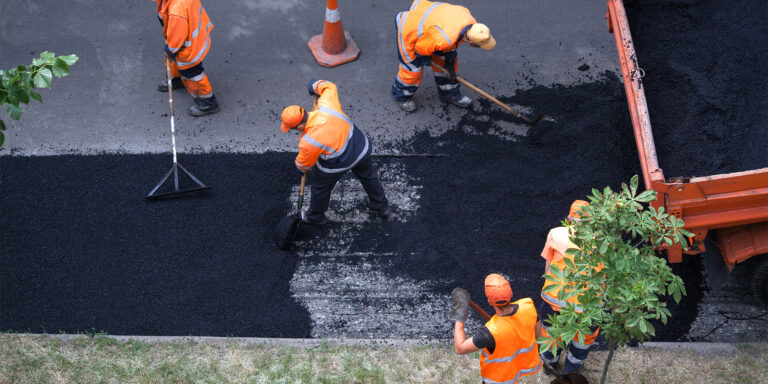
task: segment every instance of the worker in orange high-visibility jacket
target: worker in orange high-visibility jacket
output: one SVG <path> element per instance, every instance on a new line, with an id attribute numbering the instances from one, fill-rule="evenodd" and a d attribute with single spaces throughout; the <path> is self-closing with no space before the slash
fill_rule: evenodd
<path id="1" fill-rule="evenodd" d="M 522 377 L 536 373 L 542 365 L 538 351 L 537 338 L 541 336 L 536 308 L 531 298 L 525 298 L 512 302 L 512 292 L 509 282 L 499 274 L 489 274 L 485 280 L 485 291 L 489 304 L 493 306 L 495 313 L 470 339 L 466 337 L 464 326 L 468 316 L 469 294 L 461 288 L 454 289 L 452 296 L 454 304 L 448 318 L 454 321 L 454 342 L 455 352 L 462 355 L 480 350 L 480 373 L 484 383 L 520 383 Z"/>
<path id="2" fill-rule="evenodd" d="M 418 108 L 412 98 L 421 82 L 423 66 L 427 66 L 434 62 L 447 70 L 447 74 L 433 67 L 440 100 L 446 103 L 452 103 L 463 108 L 469 107 L 472 101 L 468 96 L 462 96 L 456 74 L 458 68 L 456 48 L 465 41 L 472 46 L 490 50 L 494 48 L 496 43 L 487 26 L 476 21 L 467 8 L 452 4 L 422 0 L 414 0 L 408 11 L 398 13 L 395 18 L 399 66 L 399 70 L 391 90 L 393 96 L 403 110 L 413 112 Z"/>
<path id="3" fill-rule="evenodd" d="M 566 269 L 565 259 L 573 260 L 573 256 L 566 253 L 568 248 L 578 248 L 570 239 L 570 227 L 560 227 L 550 229 L 546 243 L 541 255 L 545 260 L 545 274 L 550 275 L 555 280 L 559 280 L 556 274 L 549 268 L 555 264 L 561 271 Z M 547 319 L 548 315 L 560 312 L 561 308 L 569 304 L 574 305 L 577 312 L 583 311 L 577 296 L 571 297 L 564 301 L 558 299 L 560 288 L 569 291 L 565 282 L 553 281 L 545 278 L 541 293 L 542 303 L 539 308 L 541 319 L 540 324 L 545 335 L 549 326 Z M 584 335 L 584 343 L 579 343 L 579 333 L 567 345 L 568 352 L 562 374 L 577 372 L 583 365 L 584 361 L 587 357 L 591 348 L 599 333 L 599 327 L 588 335 Z M 567 219 L 569 223 L 580 220 L 584 216 L 581 209 L 590 204 L 582 200 L 577 200 L 572 203 Z M 552 367 L 556 367 L 560 357 L 560 350 L 556 356 L 550 350 L 541 355 L 542 359 Z M 552 291 L 545 292 L 546 288 L 553 285 L 561 287 Z"/>
<path id="4" fill-rule="evenodd" d="M 309 94 L 316 98 L 312 111 L 307 112 L 304 108 L 294 105 L 284 108 L 281 117 L 281 131 L 286 132 L 293 130 L 299 133 L 299 153 L 296 158 L 295 165 L 302 174 L 314 169 L 311 179 L 311 200 L 309 209 L 302 216 L 303 221 L 311 224 L 322 225 L 328 221 L 325 215 L 329 205 L 332 188 L 350 169 L 362 184 L 369 198 L 368 209 L 386 220 L 390 217 L 391 211 L 376 169 L 371 159 L 372 144 L 366 136 L 350 119 L 342 110 L 336 85 L 329 81 L 312 79 L 308 85 Z"/>
<path id="5" fill-rule="evenodd" d="M 203 66 L 203 60 L 209 51 L 211 44 L 210 34 L 213 25 L 199 0 L 153 0 L 158 2 L 157 15 L 163 28 L 163 33 L 166 43 L 164 50 L 165 54 L 170 60 L 170 67 L 173 89 L 179 88 L 183 85 L 193 97 L 195 103 L 188 108 L 188 114 L 197 117 L 219 112 L 219 105 Z M 158 89 L 163 92 L 168 92 L 167 80 L 158 85 Z"/>

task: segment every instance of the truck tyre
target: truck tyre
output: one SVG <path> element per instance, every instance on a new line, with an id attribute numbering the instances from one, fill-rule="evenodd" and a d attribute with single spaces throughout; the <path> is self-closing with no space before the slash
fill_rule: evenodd
<path id="1" fill-rule="evenodd" d="M 764 305 L 768 306 L 768 254 L 764 255 L 758 256 L 758 260 L 750 281 L 750 288 L 753 296 L 763 303 Z"/>

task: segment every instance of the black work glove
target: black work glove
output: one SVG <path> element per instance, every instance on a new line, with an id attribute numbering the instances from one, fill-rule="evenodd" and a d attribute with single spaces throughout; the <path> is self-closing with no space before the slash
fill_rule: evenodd
<path id="1" fill-rule="evenodd" d="M 455 68 L 455 59 L 445 60 L 445 67 L 443 67 L 447 70 L 449 79 L 453 83 L 457 82 Z"/>
<path id="2" fill-rule="evenodd" d="M 452 302 L 451 309 L 448 315 L 448 318 L 453 321 L 466 322 L 468 315 L 470 296 L 466 290 L 462 288 L 456 288 L 451 292 Z"/>

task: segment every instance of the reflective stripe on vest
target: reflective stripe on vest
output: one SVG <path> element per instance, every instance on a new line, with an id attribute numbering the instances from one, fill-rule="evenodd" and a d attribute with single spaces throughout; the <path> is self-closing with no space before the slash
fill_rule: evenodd
<path id="1" fill-rule="evenodd" d="M 344 114 L 327 107 L 323 106 L 319 106 L 317 111 L 321 112 L 326 113 L 343 120 L 348 123 L 350 127 L 348 135 L 345 142 L 341 148 L 337 151 L 325 146 L 315 145 L 327 150 L 330 154 L 321 154 L 320 157 L 325 160 L 332 159 L 337 157 L 344 153 L 354 133 L 354 124 Z M 316 145 L 314 143 L 311 144 Z"/>
<path id="2" fill-rule="evenodd" d="M 423 25 L 430 13 L 438 6 L 442 4 L 443 3 L 438 2 L 433 4 L 432 4 L 427 10 L 419 22 L 417 32 L 417 37 L 421 38 L 423 35 Z"/>
<path id="3" fill-rule="evenodd" d="M 550 304 L 557 306 L 559 308 L 567 306 L 568 302 L 566 301 L 562 301 L 542 291 L 541 294 L 542 299 Z M 575 311 L 579 313 L 583 312 L 583 307 L 576 303 L 572 303 L 575 307 Z"/>
<path id="4" fill-rule="evenodd" d="M 367 138 L 365 138 L 365 145 L 363 149 L 359 155 L 352 164 L 346 167 L 342 168 L 329 168 L 323 167 L 318 161 L 315 165 L 322 171 L 328 173 L 337 173 L 344 172 L 352 168 L 358 164 L 367 153 L 369 148 L 369 142 Z"/>
<path id="5" fill-rule="evenodd" d="M 523 353 L 530 352 L 536 345 L 536 341 L 529 347 L 520 349 L 516 351 L 513 355 L 506 357 L 494 359 L 487 359 L 489 356 L 484 348 L 482 351 L 483 355 L 486 357 L 485 364 L 492 363 L 498 363 L 511 362 L 518 354 Z"/>
<path id="6" fill-rule="evenodd" d="M 482 377 L 483 382 L 489 384 L 513 384 L 517 382 L 522 375 L 528 375 L 533 373 L 540 369 L 542 365 L 541 360 L 536 367 L 525 369 L 518 371 L 517 375 L 511 380 L 501 382 Z"/>

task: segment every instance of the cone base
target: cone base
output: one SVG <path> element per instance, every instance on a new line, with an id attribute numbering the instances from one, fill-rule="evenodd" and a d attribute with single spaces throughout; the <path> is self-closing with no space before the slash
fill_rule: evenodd
<path id="1" fill-rule="evenodd" d="M 322 42 L 323 38 L 322 34 L 314 36 L 310 39 L 308 44 L 309 48 L 317 62 L 322 66 L 327 67 L 334 67 L 357 59 L 360 54 L 360 50 L 348 31 L 344 31 L 346 42 L 346 46 L 345 50 L 338 54 L 327 54 L 322 48 Z"/>

